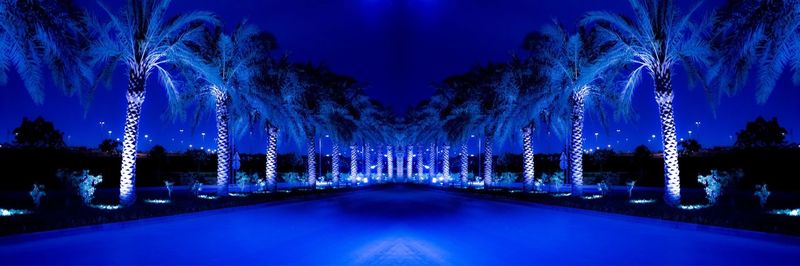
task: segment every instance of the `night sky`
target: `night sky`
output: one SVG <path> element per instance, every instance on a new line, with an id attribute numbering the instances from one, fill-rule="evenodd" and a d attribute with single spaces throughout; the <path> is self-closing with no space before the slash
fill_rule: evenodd
<path id="1" fill-rule="evenodd" d="M 230 1 L 208 0 L 174 0 L 170 9 L 172 13 L 193 10 L 205 10 L 217 13 L 229 28 L 244 19 L 277 36 L 281 49 L 277 54 L 288 52 L 295 62 L 311 61 L 326 64 L 336 72 L 352 76 L 367 85 L 367 94 L 400 112 L 433 94 L 431 85 L 450 75 L 463 73 L 476 64 L 506 61 L 511 53 L 525 53 L 519 49 L 525 33 L 537 30 L 554 18 L 571 27 L 586 11 L 601 10 L 630 13 L 628 2 L 623 0 L 596 1 L 582 0 L 539 1 L 513 0 L 482 1 L 476 0 L 337 0 L 323 1 L 301 0 L 242 0 Z M 64 132 L 68 145 L 96 147 L 104 137 L 121 138 L 124 119 L 126 78 L 123 67 L 119 67 L 112 89 L 99 89 L 86 114 L 77 97 L 68 97 L 48 83 L 44 105 L 34 105 L 15 72 L 10 73 L 9 84 L 1 89 L 6 93 L 0 100 L 0 142 L 10 142 L 13 138 L 11 131 L 20 124 L 22 117 L 43 116 Z M 674 74 L 676 120 L 680 138 L 689 138 L 688 130 L 705 147 L 733 144 L 736 131 L 758 116 L 775 117 L 790 131 L 788 141 L 797 141 L 800 122 L 795 116 L 800 110 L 797 100 L 800 92 L 785 74 L 766 104 L 756 105 L 752 86 L 733 97 L 722 98 L 715 117 L 702 89 L 688 89 L 684 73 L 678 69 Z M 165 93 L 154 75 L 150 77 L 140 132 L 140 150 L 146 150 L 158 143 L 173 151 L 185 150 L 190 145 L 213 148 L 215 129 L 210 115 L 194 129 L 189 122 L 167 120 L 162 115 L 166 110 Z M 655 150 L 660 149 L 660 134 L 656 105 L 653 99 L 651 79 L 647 76 L 642 81 L 635 95 L 637 118 L 632 121 L 614 121 L 605 129 L 589 114 L 586 127 L 587 148 L 611 146 L 616 150 L 630 150 L 638 144 L 646 144 Z M 548 134 L 547 129 L 539 129 L 534 144 L 538 153 L 559 151 L 564 142 Z M 265 140 L 259 129 L 239 140 L 237 147 L 244 152 L 264 152 Z M 106 22 L 107 17 L 93 0 L 78 1 Z M 511 152 L 519 152 L 518 140 L 512 139 L 512 144 L 498 145 Z M 703 13 L 722 1 L 706 1 Z M 281 145 L 280 152 L 288 152 L 297 149 L 292 145 Z M 328 153 L 330 144 L 323 141 L 323 151 Z M 106 1 L 111 6 L 118 7 L 120 1 Z M 677 1 L 685 9 L 690 1 Z M 656 135 L 655 141 L 648 143 L 652 135 Z M 206 133 L 204 142 L 200 132 Z"/>

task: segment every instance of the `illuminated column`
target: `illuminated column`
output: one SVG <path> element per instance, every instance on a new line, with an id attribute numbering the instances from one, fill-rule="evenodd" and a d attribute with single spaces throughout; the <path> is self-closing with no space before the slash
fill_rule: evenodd
<path id="1" fill-rule="evenodd" d="M 671 73 L 667 70 L 655 75 L 655 93 L 661 121 L 662 139 L 664 150 L 664 164 L 666 191 L 664 196 L 665 202 L 673 206 L 680 205 L 680 183 L 677 144 L 676 127 L 674 117 L 673 101 L 674 97 L 671 82 Z"/>
<path id="2" fill-rule="evenodd" d="M 403 177 L 403 173 L 404 169 L 403 165 L 404 161 L 404 157 L 402 145 L 398 147 L 398 152 L 396 160 L 397 164 L 396 173 L 397 177 Z"/>
<path id="3" fill-rule="evenodd" d="M 366 178 L 370 178 L 371 172 L 371 151 L 369 143 L 368 142 L 364 144 L 364 163 L 365 167 L 364 168 L 365 176 Z"/>
<path id="4" fill-rule="evenodd" d="M 584 124 L 584 108 L 585 94 L 580 92 L 573 92 L 570 98 L 570 103 L 572 108 L 571 119 L 570 158 L 570 171 L 572 183 L 572 196 L 577 197 L 582 197 L 583 173 L 582 163 L 583 155 L 583 136 L 582 132 Z"/>
<path id="5" fill-rule="evenodd" d="M 228 195 L 229 167 L 230 146 L 229 139 L 229 127 L 228 98 L 227 94 L 218 90 L 213 90 L 216 100 L 216 110 L 217 142 L 217 187 L 218 185 L 217 194 L 218 197 L 224 197 Z"/>
<path id="6" fill-rule="evenodd" d="M 461 156 L 461 165 L 460 172 L 462 185 L 465 186 L 468 182 L 468 168 L 469 158 L 467 142 L 465 140 L 461 145 L 460 158 Z"/>
<path id="7" fill-rule="evenodd" d="M 524 192 L 528 192 L 532 189 L 534 182 L 534 153 L 532 144 L 532 140 L 533 126 L 532 125 L 522 128 L 523 155 L 523 171 L 524 183 L 523 188 Z"/>
<path id="8" fill-rule="evenodd" d="M 126 118 L 124 130 L 122 158 L 120 176 L 120 204 L 124 206 L 130 206 L 134 204 L 136 200 L 135 183 L 136 161 L 136 157 L 140 116 L 143 103 L 145 99 L 145 73 L 138 73 L 131 71 L 129 75 L 129 87 L 127 93 L 127 103 Z"/>
<path id="9" fill-rule="evenodd" d="M 332 145 L 331 163 L 332 167 L 332 180 L 333 184 L 337 186 L 339 185 L 340 167 L 340 150 L 339 143 L 335 142 Z"/>
<path id="10" fill-rule="evenodd" d="M 379 147 L 377 154 L 377 166 L 376 166 L 378 181 L 383 181 L 383 174 L 384 156 L 386 155 L 381 155 L 380 149 Z"/>
<path id="11" fill-rule="evenodd" d="M 267 125 L 268 142 L 266 154 L 266 169 L 265 176 L 267 187 L 270 191 L 275 191 L 277 183 L 276 184 L 277 168 L 277 148 L 278 132 L 278 128 L 271 125 Z"/>

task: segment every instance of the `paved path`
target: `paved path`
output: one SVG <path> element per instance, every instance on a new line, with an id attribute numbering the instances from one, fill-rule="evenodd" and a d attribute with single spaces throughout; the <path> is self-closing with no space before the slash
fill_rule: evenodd
<path id="1" fill-rule="evenodd" d="M 704 229 L 698 230 L 668 222 L 552 207 L 475 199 L 445 192 L 396 186 L 390 188 L 359 191 L 326 199 L 254 206 L 122 223 L 91 230 L 70 230 L 0 238 L 0 264 L 308 264 L 378 264 L 401 265 L 436 264 L 750 264 L 794 264 L 800 251 L 799 239 L 744 232 L 725 233 Z"/>

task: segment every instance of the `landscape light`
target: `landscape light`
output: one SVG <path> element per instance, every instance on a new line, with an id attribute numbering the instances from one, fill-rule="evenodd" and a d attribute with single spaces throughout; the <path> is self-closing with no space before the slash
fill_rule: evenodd
<path id="1" fill-rule="evenodd" d="M 797 209 L 789 209 L 773 210 L 769 212 L 770 214 L 781 215 L 789 216 L 793 216 L 795 217 L 800 216 L 800 208 L 795 208 Z"/>
<path id="2" fill-rule="evenodd" d="M 160 199 L 145 199 L 144 201 L 145 203 L 154 204 L 167 204 L 172 202 L 170 200 Z"/>
<path id="3" fill-rule="evenodd" d="M 4 209 L 0 208 L 0 216 L 5 217 L 11 216 L 20 215 L 30 214 L 31 212 L 27 210 L 9 209 Z"/>
<path id="4" fill-rule="evenodd" d="M 628 201 L 633 204 L 647 204 L 654 203 L 657 201 L 653 199 L 635 199 L 633 200 Z"/>

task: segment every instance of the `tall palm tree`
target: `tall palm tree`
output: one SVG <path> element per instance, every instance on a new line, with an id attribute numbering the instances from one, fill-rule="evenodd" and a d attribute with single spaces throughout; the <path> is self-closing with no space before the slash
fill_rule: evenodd
<path id="1" fill-rule="evenodd" d="M 73 1 L 65 0 L 55 1 L 33 0 L 1 0 L 0 5 L 0 84 L 5 85 L 8 79 L 9 66 L 13 66 L 17 74 L 22 77 L 23 83 L 34 103 L 40 104 L 44 101 L 42 68 L 46 67 L 51 71 L 53 82 L 70 94 L 80 89 L 89 83 L 93 77 L 91 69 L 81 58 L 81 54 L 88 46 L 88 39 L 85 35 L 88 30 L 85 12 L 76 6 Z"/>
<path id="2" fill-rule="evenodd" d="M 787 67 L 792 67 L 794 85 L 800 85 L 800 56 L 797 52 L 800 48 L 800 0 L 790 0 L 750 1 L 730 0 L 718 9 L 715 17 L 712 47 L 717 48 L 720 71 L 719 77 L 720 87 L 730 94 L 734 93 L 744 87 L 754 65 L 758 66 L 757 79 L 757 100 L 759 104 L 766 102 L 780 76 Z"/>
<path id="3" fill-rule="evenodd" d="M 169 98 L 171 107 L 177 107 L 179 93 L 169 67 L 175 63 L 172 57 L 177 50 L 188 41 L 195 41 L 202 37 L 202 33 L 205 23 L 217 24 L 216 18 L 209 12 L 193 12 L 176 16 L 170 19 L 165 16 L 170 0 L 128 0 L 119 15 L 115 15 L 104 4 L 100 4 L 110 18 L 110 22 L 102 25 L 96 22 L 95 42 L 88 54 L 93 58 L 93 63 L 105 64 L 100 77 L 109 77 L 119 62 L 128 67 L 129 83 L 126 93 L 127 103 L 120 178 L 120 204 L 127 206 L 135 204 L 135 179 L 137 142 L 142 105 L 145 99 L 147 79 L 153 72 L 157 72 Z"/>
<path id="4" fill-rule="evenodd" d="M 606 113 L 602 110 L 604 97 L 611 91 L 611 86 L 603 86 L 614 80 L 608 78 L 616 76 L 613 70 L 617 70 L 623 57 L 623 50 L 621 45 L 599 38 L 597 30 L 580 29 L 577 33 L 573 34 L 568 33 L 564 26 L 557 22 L 552 25 L 544 27 L 542 31 L 546 49 L 541 53 L 549 63 L 545 71 L 555 98 L 555 113 L 563 114 L 569 118 L 570 139 L 569 137 L 570 172 L 573 189 L 572 195 L 576 197 L 582 197 L 583 175 L 583 129 L 587 104 L 593 109 L 600 109 L 595 113 L 602 117 Z"/>
<path id="5" fill-rule="evenodd" d="M 228 193 L 228 183 L 230 179 L 230 158 L 232 146 L 231 135 L 231 118 L 249 123 L 250 119 L 240 120 L 251 112 L 251 108 L 242 108 L 258 91 L 253 83 L 254 77 L 259 71 L 257 62 L 272 48 L 274 41 L 269 34 L 263 34 L 255 27 L 242 22 L 229 34 L 224 33 L 221 27 L 206 31 L 203 38 L 197 42 L 189 42 L 187 51 L 177 53 L 181 65 L 188 67 L 195 78 L 197 84 L 189 94 L 200 102 L 198 109 L 202 112 L 204 107 L 213 108 L 215 116 L 217 131 L 217 175 L 218 197 L 225 197 Z"/>
<path id="6" fill-rule="evenodd" d="M 674 93 L 672 86 L 672 67 L 680 62 L 692 77 L 700 78 L 698 63 L 703 63 L 709 55 L 703 31 L 706 25 L 693 23 L 691 18 L 702 2 L 698 2 L 686 13 L 682 16 L 672 0 L 629 0 L 635 15 L 632 19 L 619 14 L 614 14 L 607 12 L 590 12 L 583 18 L 584 23 L 596 23 L 605 32 L 604 37 L 623 46 L 628 57 L 625 61 L 634 67 L 627 77 L 622 95 L 623 101 L 629 105 L 631 101 L 631 96 L 639 81 L 643 70 L 648 71 L 654 82 L 655 98 L 659 110 L 664 157 L 665 183 L 666 187 L 665 200 L 670 205 L 680 205 L 680 182 L 676 130 L 673 105 Z"/>

